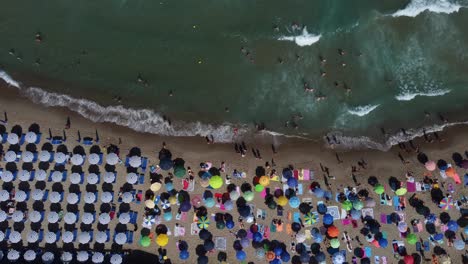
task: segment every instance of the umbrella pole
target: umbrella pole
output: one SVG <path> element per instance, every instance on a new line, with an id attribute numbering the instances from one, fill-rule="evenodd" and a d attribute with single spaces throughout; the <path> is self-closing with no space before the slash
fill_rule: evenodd
<path id="1" fill-rule="evenodd" d="M 66 139 L 66 134 L 64 129 L 63 132 L 63 140 L 66 141 L 67 137 Z"/>
<path id="2" fill-rule="evenodd" d="M 95 132 L 96 136 L 96 143 L 99 143 L 99 135 L 97 130 L 97 128 Z"/>
<path id="3" fill-rule="evenodd" d="M 52 138 L 52 133 L 50 127 L 49 130 L 49 136 L 48 140 L 51 140 Z"/>
<path id="4" fill-rule="evenodd" d="M 81 142 L 81 135 L 79 130 L 77 131 L 78 139 L 78 140 L 76 141 Z"/>

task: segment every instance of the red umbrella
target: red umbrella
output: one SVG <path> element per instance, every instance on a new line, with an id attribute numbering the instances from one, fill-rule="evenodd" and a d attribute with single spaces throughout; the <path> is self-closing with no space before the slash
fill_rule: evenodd
<path id="1" fill-rule="evenodd" d="M 333 237 L 331 238 L 338 237 L 339 233 L 339 231 L 337 227 L 335 226 L 330 226 L 329 228 L 328 226 L 327 232 L 328 236 Z"/>
<path id="2" fill-rule="evenodd" d="M 404 263 L 407 264 L 414 264 L 414 259 L 412 255 L 406 255 L 404 258 Z"/>

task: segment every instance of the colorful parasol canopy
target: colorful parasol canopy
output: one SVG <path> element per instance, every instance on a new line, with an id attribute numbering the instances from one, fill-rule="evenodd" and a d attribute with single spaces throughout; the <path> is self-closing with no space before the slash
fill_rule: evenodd
<path id="1" fill-rule="evenodd" d="M 214 176 L 212 176 L 209 181 L 209 185 L 214 189 L 219 189 L 223 184 L 223 180 L 220 176 L 216 175 Z"/>
<path id="2" fill-rule="evenodd" d="M 198 219 L 197 224 L 200 229 L 204 229 L 208 228 L 210 223 L 209 219 L 205 216 L 203 216 Z"/>
<path id="3" fill-rule="evenodd" d="M 161 246 L 162 247 L 166 246 L 168 243 L 169 239 L 167 235 L 165 234 L 161 234 L 156 237 L 156 241 L 157 245 Z"/>
<path id="4" fill-rule="evenodd" d="M 306 214 L 304 218 L 305 219 L 305 223 L 308 224 L 315 224 L 317 221 L 317 216 L 314 214 L 309 212 L 309 213 Z"/>

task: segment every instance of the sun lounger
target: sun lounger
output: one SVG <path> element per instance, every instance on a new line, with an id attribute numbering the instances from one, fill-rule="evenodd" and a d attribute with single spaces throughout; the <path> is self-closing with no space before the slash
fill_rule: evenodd
<path id="1" fill-rule="evenodd" d="M 105 232 L 107 236 L 106 242 L 109 242 L 110 240 L 110 230 L 108 229 L 107 228 Z"/>
<path id="2" fill-rule="evenodd" d="M 74 229 L 72 233 L 73 233 L 73 241 L 74 243 L 77 238 L 77 229 Z"/>
<path id="3" fill-rule="evenodd" d="M 3 134 L 2 135 L 2 144 L 6 143 L 7 141 L 8 135 L 9 134 L 5 133 Z"/>
<path id="4" fill-rule="evenodd" d="M 6 230 L 5 235 L 5 240 L 8 240 L 11 233 L 11 228 L 8 227 Z"/>
<path id="5" fill-rule="evenodd" d="M 297 191 L 298 189 L 297 194 L 298 195 L 303 195 L 303 184 L 298 184 Z"/>
<path id="6" fill-rule="evenodd" d="M 146 172 L 147 165 L 148 161 L 148 158 L 144 157 L 142 158 L 142 162 L 141 166 L 143 174 L 145 172 Z"/>
<path id="7" fill-rule="evenodd" d="M 130 160 L 128 156 L 126 156 L 125 163 L 125 167 L 129 167 L 129 160 Z"/>
<path id="8" fill-rule="evenodd" d="M 292 230 L 291 224 L 287 224 L 286 227 L 286 231 L 288 235 L 291 235 L 293 231 Z"/>
<path id="9" fill-rule="evenodd" d="M 44 231 L 45 230 L 41 229 L 39 231 L 38 237 L 38 241 L 39 243 L 43 241 L 44 237 Z"/>
<path id="10" fill-rule="evenodd" d="M 139 177 L 138 183 L 140 184 L 144 184 L 145 176 L 144 174 L 140 174 Z"/>
<path id="11" fill-rule="evenodd" d="M 56 233 L 56 241 L 59 241 L 61 236 L 61 232 L 59 229 Z"/>
<path id="12" fill-rule="evenodd" d="M 49 190 L 45 190 L 43 196 L 42 201 L 45 202 L 46 202 L 48 198 Z"/>
<path id="13" fill-rule="evenodd" d="M 19 145 L 23 145 L 25 141 L 25 134 L 23 133 L 20 138 L 19 141 L 18 145 L 19 143 Z"/>

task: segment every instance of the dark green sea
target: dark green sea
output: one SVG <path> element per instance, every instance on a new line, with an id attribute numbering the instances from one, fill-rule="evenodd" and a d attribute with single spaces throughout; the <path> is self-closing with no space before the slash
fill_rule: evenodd
<path id="1" fill-rule="evenodd" d="M 451 123 L 468 120 L 464 111 L 468 97 L 468 8 L 468 0 L 293 0 L 289 1 L 269 0 L 234 1 L 230 0 L 175 1 L 123 0 L 80 1 L 60 0 L 39 1 L 18 0 L 1 2 L 0 31 L 0 77 L 18 82 L 21 90 L 34 101 L 45 104 L 66 106 L 92 120 L 113 122 L 141 131 L 167 135 L 213 135 L 217 141 L 232 141 L 236 134 L 248 134 L 255 130 L 255 124 L 264 124 L 267 134 L 280 134 L 318 139 L 329 133 L 337 134 L 344 144 L 382 148 L 401 139 L 397 132 L 403 127 L 410 133 L 420 133 L 423 127 L 442 128 L 441 114 Z M 390 135 L 383 137 L 381 127 Z"/>

